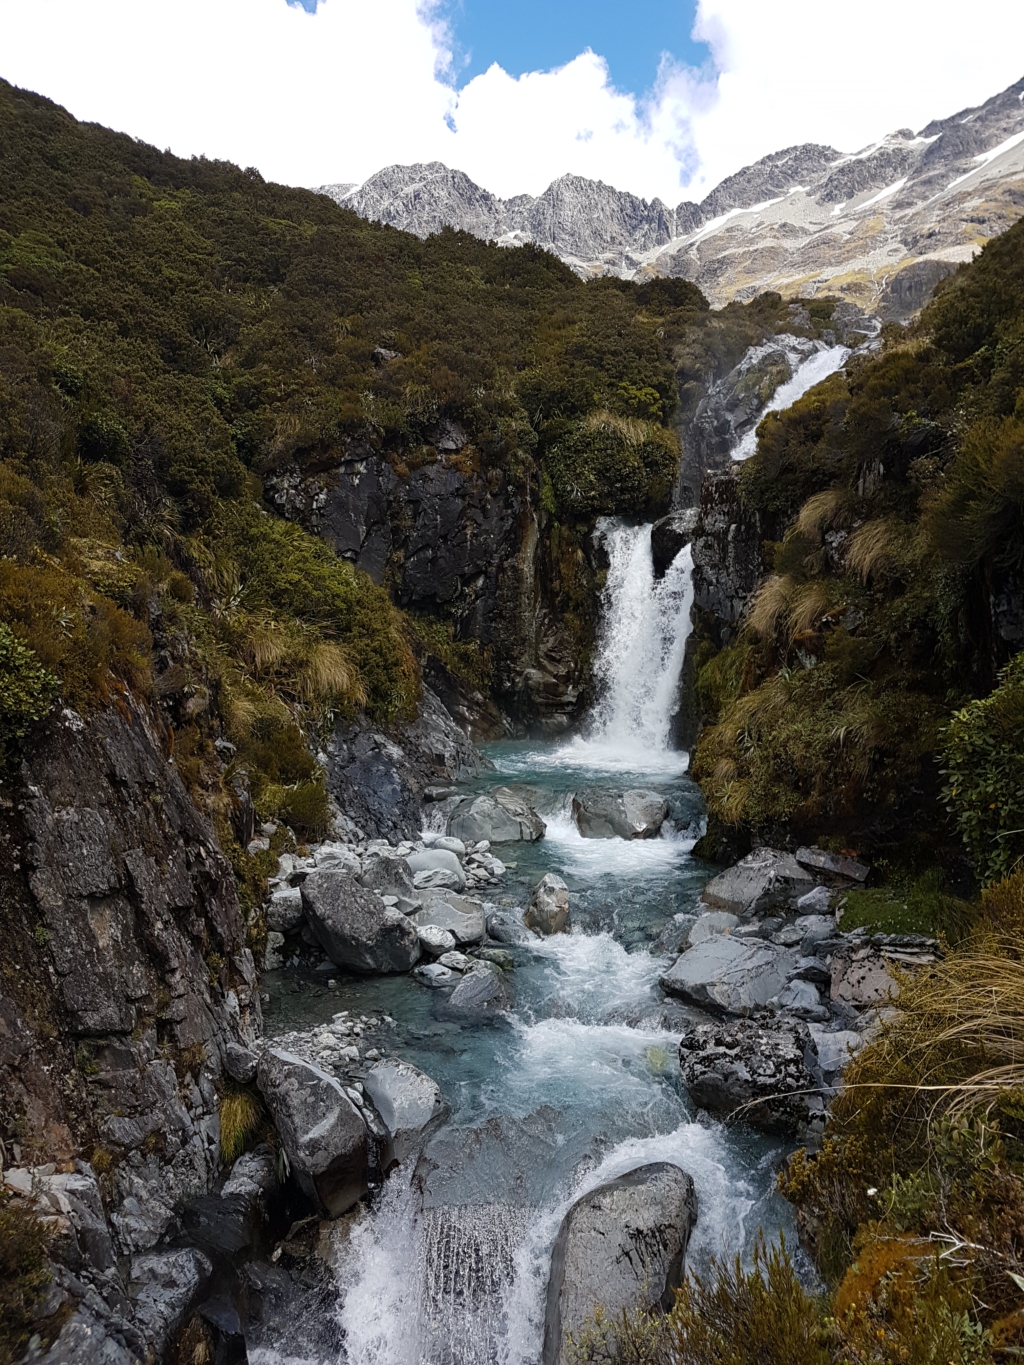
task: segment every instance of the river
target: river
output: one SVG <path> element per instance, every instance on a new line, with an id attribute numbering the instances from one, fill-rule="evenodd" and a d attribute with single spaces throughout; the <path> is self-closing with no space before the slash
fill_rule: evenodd
<path id="1" fill-rule="evenodd" d="M 451 1112 L 429 1142 L 418 1178 L 400 1167 L 347 1231 L 338 1261 L 336 1314 L 346 1342 L 334 1365 L 534 1365 L 539 1361 L 550 1250 L 561 1217 L 574 1199 L 597 1184 L 649 1161 L 673 1161 L 692 1175 L 700 1213 L 688 1257 L 690 1265 L 746 1249 L 761 1229 L 773 1240 L 788 1224 L 788 1208 L 774 1190 L 782 1147 L 760 1135 L 695 1114 L 680 1080 L 676 1049 L 682 1027 L 697 1014 L 665 999 L 657 979 L 671 961 L 656 945 L 674 915 L 692 911 L 712 870 L 690 855 L 702 820 L 700 796 L 671 740 L 692 601 L 690 552 L 684 549 L 660 582 L 651 567 L 651 528 L 609 521 L 599 527 L 610 561 L 596 664 L 602 696 L 581 737 L 553 742 L 521 741 L 484 746 L 492 766 L 475 786 L 524 786 L 548 825 L 542 841 L 498 847 L 509 868 L 496 902 L 523 907 L 540 875 L 555 871 L 569 883 L 573 931 L 514 949 L 515 1008 L 485 1023 L 445 1017 L 442 996 L 409 977 L 340 978 L 338 990 L 300 989 L 280 972 L 268 981 L 274 999 L 265 1020 L 268 1035 L 321 1023 L 339 1009 L 391 1020 L 383 1028 L 387 1050 L 414 1063 L 437 1081 Z M 571 816 L 572 795 L 585 786 L 621 790 L 639 786 L 664 794 L 672 812 L 660 838 L 638 841 L 583 839 Z M 297 1361 L 284 1329 L 277 1350 L 259 1352 L 260 1365 Z"/>

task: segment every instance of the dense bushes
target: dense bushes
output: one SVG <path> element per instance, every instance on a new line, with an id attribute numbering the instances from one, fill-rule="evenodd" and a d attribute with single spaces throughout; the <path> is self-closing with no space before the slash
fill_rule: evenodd
<path id="1" fill-rule="evenodd" d="M 943 794 L 978 873 L 985 882 L 994 881 L 1014 869 L 1024 855 L 1024 655 L 1020 655 L 1000 674 L 998 687 L 989 695 L 956 712 L 942 734 L 942 754 L 947 782 Z"/>
<path id="2" fill-rule="evenodd" d="M 10 755 L 31 726 L 45 717 L 50 709 L 59 687 L 58 679 L 40 664 L 37 656 L 4 623 L 0 622 L 0 767 Z"/>
<path id="3" fill-rule="evenodd" d="M 739 473 L 741 497 L 765 529 L 764 555 L 775 568 L 750 606 L 742 636 L 724 655 L 701 658 L 700 693 L 708 725 L 694 761 L 716 819 L 769 832 L 786 824 L 803 838 L 835 838 L 907 864 L 956 859 L 936 772 L 943 729 L 951 778 L 945 803 L 960 825 L 977 871 L 988 879 L 1005 871 L 1020 852 L 1015 774 L 1024 757 L 1010 683 L 990 704 L 961 709 L 971 698 L 986 694 L 1024 623 L 1019 571 L 1024 555 L 1024 442 L 1022 436 L 1024 304 L 1013 288 L 1024 263 L 1024 228 L 1017 225 L 951 279 L 909 333 L 896 329 L 877 357 L 861 359 L 761 425 L 757 452 Z"/>

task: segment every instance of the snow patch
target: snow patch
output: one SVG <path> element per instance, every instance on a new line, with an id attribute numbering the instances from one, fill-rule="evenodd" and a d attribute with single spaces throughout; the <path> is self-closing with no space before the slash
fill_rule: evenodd
<path id="1" fill-rule="evenodd" d="M 1024 130 L 1008 138 L 990 150 L 973 158 L 977 164 L 973 169 L 958 177 L 948 185 L 946 189 L 951 189 L 979 171 L 1003 154 L 1011 150 L 1024 140 Z"/>
<path id="2" fill-rule="evenodd" d="M 908 177 L 904 176 L 896 182 L 881 191 L 869 199 L 857 206 L 858 211 L 871 206 L 887 198 L 901 190 L 907 182 Z"/>

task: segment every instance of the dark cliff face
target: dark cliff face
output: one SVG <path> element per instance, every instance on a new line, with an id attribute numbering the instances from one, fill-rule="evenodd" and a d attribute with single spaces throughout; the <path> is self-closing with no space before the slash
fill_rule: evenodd
<path id="1" fill-rule="evenodd" d="M 250 1042 L 261 1026 L 254 963 L 247 947 L 231 870 L 211 829 L 196 810 L 162 748 L 151 718 L 128 697 L 86 721 L 66 709 L 27 752 L 19 772 L 4 782 L 0 824 L 0 908 L 5 944 L 0 974 L 0 1126 L 17 1140 L 23 1163 L 90 1159 L 103 1180 L 110 1218 L 123 1253 L 143 1250 L 156 1244 L 184 1199 L 207 1190 L 218 1164 L 218 1087 L 227 1045 Z"/>
<path id="2" fill-rule="evenodd" d="M 454 422 L 435 433 L 436 445 L 420 468 L 396 467 L 364 447 L 329 471 L 303 474 L 294 468 L 267 480 L 267 500 L 281 513 L 322 536 L 335 551 L 384 584 L 400 607 L 450 620 L 459 639 L 477 641 L 492 659 L 494 698 L 515 727 L 556 734 L 571 725 L 581 711 L 596 614 L 595 575 L 577 534 L 562 527 L 552 535 L 527 477 L 517 482 L 503 469 L 480 470 L 458 457 L 466 439 Z M 481 717 L 475 737 L 490 738 L 501 732 L 500 723 L 489 730 Z"/>

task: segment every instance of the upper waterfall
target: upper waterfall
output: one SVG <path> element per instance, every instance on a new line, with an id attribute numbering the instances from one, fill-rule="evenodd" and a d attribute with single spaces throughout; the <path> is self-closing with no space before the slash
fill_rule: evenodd
<path id="1" fill-rule="evenodd" d="M 681 674 L 686 644 L 691 629 L 692 587 L 692 555 L 688 546 L 677 555 L 662 580 L 655 577 L 651 546 L 652 524 L 631 525 L 614 518 L 602 518 L 596 529 L 610 559 L 603 599 L 603 616 L 594 668 L 599 695 L 584 734 L 567 748 L 582 760 L 634 772 L 685 771 L 689 756 L 672 748 L 672 724 L 679 705 Z"/>

